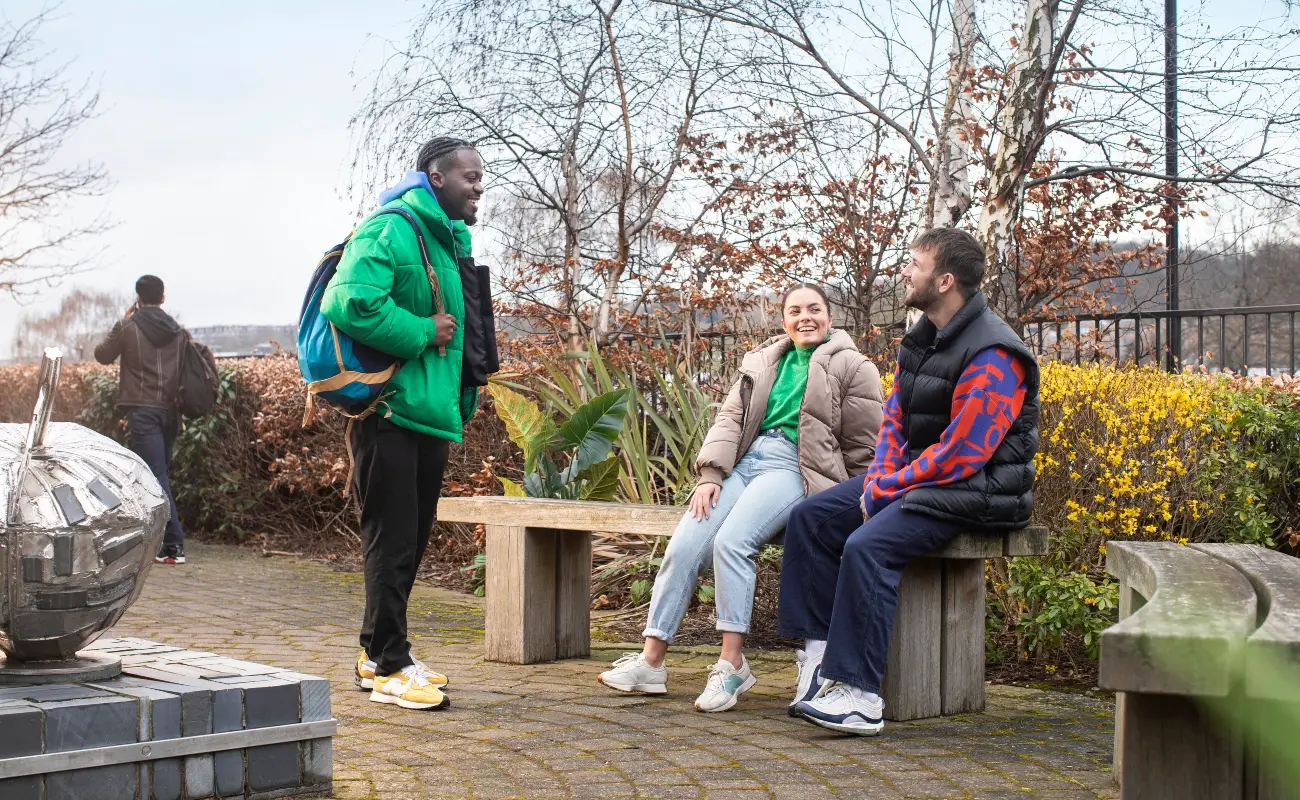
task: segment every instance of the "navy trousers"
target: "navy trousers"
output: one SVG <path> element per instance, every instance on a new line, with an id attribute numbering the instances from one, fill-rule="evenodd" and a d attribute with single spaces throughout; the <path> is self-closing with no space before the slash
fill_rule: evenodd
<path id="1" fill-rule="evenodd" d="M 179 421 L 176 412 L 157 408 L 142 408 L 131 409 L 127 414 L 129 448 L 144 460 L 158 481 L 169 501 L 171 514 L 165 529 L 163 547 L 183 547 L 184 536 L 169 479 L 169 469 L 174 443 L 180 431 Z"/>
<path id="2" fill-rule="evenodd" d="M 864 480 L 860 475 L 810 497 L 795 506 L 787 523 L 780 591 L 778 629 L 782 636 L 828 641 L 821 676 L 875 693 L 880 693 L 898 601 L 898 589 L 902 570 L 908 563 L 948 544 L 957 534 L 961 526 L 902 509 L 897 501 L 864 523 L 860 506 Z"/>

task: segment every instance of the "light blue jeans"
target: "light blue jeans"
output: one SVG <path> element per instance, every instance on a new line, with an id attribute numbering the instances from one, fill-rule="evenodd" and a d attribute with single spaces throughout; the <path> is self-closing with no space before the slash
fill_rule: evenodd
<path id="1" fill-rule="evenodd" d="M 722 484 L 717 503 L 707 519 L 697 521 L 687 512 L 669 541 L 652 592 L 647 627 L 642 635 L 671 642 L 693 595 L 701 572 L 712 563 L 715 573 L 716 629 L 725 632 L 748 633 L 756 580 L 756 559 L 763 545 L 784 529 L 792 508 L 804 498 L 804 485 L 798 462 L 796 445 L 779 432 L 769 431 L 759 436 Z"/>

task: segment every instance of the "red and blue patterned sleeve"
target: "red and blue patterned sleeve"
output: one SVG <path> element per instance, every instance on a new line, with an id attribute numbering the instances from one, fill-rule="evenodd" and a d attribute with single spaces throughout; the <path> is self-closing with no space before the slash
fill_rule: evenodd
<path id="1" fill-rule="evenodd" d="M 925 449 L 916 460 L 898 469 L 869 479 L 866 485 L 866 509 L 869 517 L 912 489 L 951 483 L 965 479 L 982 469 L 1002 442 L 1022 408 L 1027 392 L 1024 366 L 1004 348 L 994 347 L 980 352 L 965 369 L 954 392 L 951 410 L 951 421 L 938 442 Z M 902 442 L 900 413 L 898 439 Z M 891 394 L 891 402 L 895 402 L 896 392 Z"/>
<path id="2" fill-rule="evenodd" d="M 890 394 L 883 407 L 882 423 L 877 442 L 873 461 L 864 478 L 864 489 L 872 480 L 901 470 L 906 464 L 906 444 L 903 434 L 903 421 L 899 391 L 899 369 L 896 368 Z"/>

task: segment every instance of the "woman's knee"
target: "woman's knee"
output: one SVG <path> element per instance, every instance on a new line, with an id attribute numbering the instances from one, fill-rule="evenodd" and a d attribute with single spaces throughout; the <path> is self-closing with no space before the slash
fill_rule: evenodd
<path id="1" fill-rule="evenodd" d="M 746 561 L 751 561 L 756 557 L 761 544 L 757 545 L 744 535 L 750 532 L 735 532 L 729 536 L 725 530 L 719 533 L 713 544 L 713 558 L 715 565 L 722 564 L 736 565 Z"/>
<path id="2" fill-rule="evenodd" d="M 661 572 L 676 569 L 693 569 L 697 573 L 702 570 L 711 552 L 711 543 L 715 536 L 715 532 L 707 526 L 696 524 L 694 520 L 690 520 L 691 524 L 681 524 L 670 539 L 664 551 L 662 563 L 660 568 Z"/>

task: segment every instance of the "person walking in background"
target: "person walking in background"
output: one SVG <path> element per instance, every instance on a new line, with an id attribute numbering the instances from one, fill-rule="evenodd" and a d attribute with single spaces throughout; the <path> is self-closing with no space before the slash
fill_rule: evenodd
<path id="1" fill-rule="evenodd" d="M 715 712 L 729 710 L 756 681 L 741 648 L 749 628 L 756 578 L 756 559 L 762 547 L 785 527 L 790 509 L 803 498 L 864 471 L 872 459 L 881 418 L 882 388 L 878 369 L 858 351 L 847 332 L 832 329 L 831 306 L 820 287 L 799 283 L 786 292 L 781 303 L 784 334 L 770 339 L 744 357 L 739 378 L 724 401 L 695 461 L 700 477 L 685 514 L 669 542 L 653 588 L 643 652 L 625 655 L 598 678 L 606 686 L 623 692 L 666 693 L 665 653 L 695 592 L 698 577 L 710 563 L 714 566 L 717 629 L 722 632 L 722 652 L 694 706 L 700 711 Z"/>
<path id="2" fill-rule="evenodd" d="M 463 426 L 477 410 L 478 388 L 498 366 L 486 271 L 474 267 L 469 227 L 476 222 L 484 177 L 483 162 L 471 143 L 441 136 L 422 146 L 413 171 L 379 198 L 382 206 L 400 212 L 370 216 L 353 233 L 321 301 L 321 312 L 329 322 L 356 341 L 401 360 L 376 407 L 351 424 L 349 445 L 355 459 L 354 484 L 359 498 L 366 598 L 356 666 L 357 685 L 371 691 L 370 700 L 411 709 L 443 709 L 451 703 L 443 691 L 449 680 L 411 656 L 406 608 L 436 517 L 450 442 L 461 442 Z"/>
<path id="3" fill-rule="evenodd" d="M 93 352 L 98 363 L 109 365 L 120 359 L 118 391 L 116 402 L 117 414 L 127 419 L 128 446 L 146 462 L 167 496 L 171 514 L 165 530 L 164 541 L 154 561 L 165 564 L 184 564 L 186 560 L 183 531 L 169 478 L 170 462 L 175 441 L 180 431 L 180 417 L 177 407 L 182 355 L 187 342 L 183 328 L 161 307 L 165 301 L 164 282 L 156 276 L 144 275 L 135 283 L 136 301 Z"/>
<path id="4" fill-rule="evenodd" d="M 864 478 L 853 478 L 798 505 L 791 514 L 787 530 L 779 600 L 778 627 L 780 635 L 806 639 L 791 715 L 836 731 L 871 736 L 883 729 L 883 703 L 880 693 L 897 605 L 900 574 L 909 562 L 946 545 L 959 531 L 1019 529 L 1029 525 L 1038 438 L 1039 370 L 1034 356 L 1016 333 L 989 308 L 981 288 L 986 256 L 974 237 L 960 229 L 940 228 L 923 233 L 912 245 L 910 262 L 902 272 L 907 287 L 905 304 L 925 314 L 904 336 L 873 463 Z"/>

